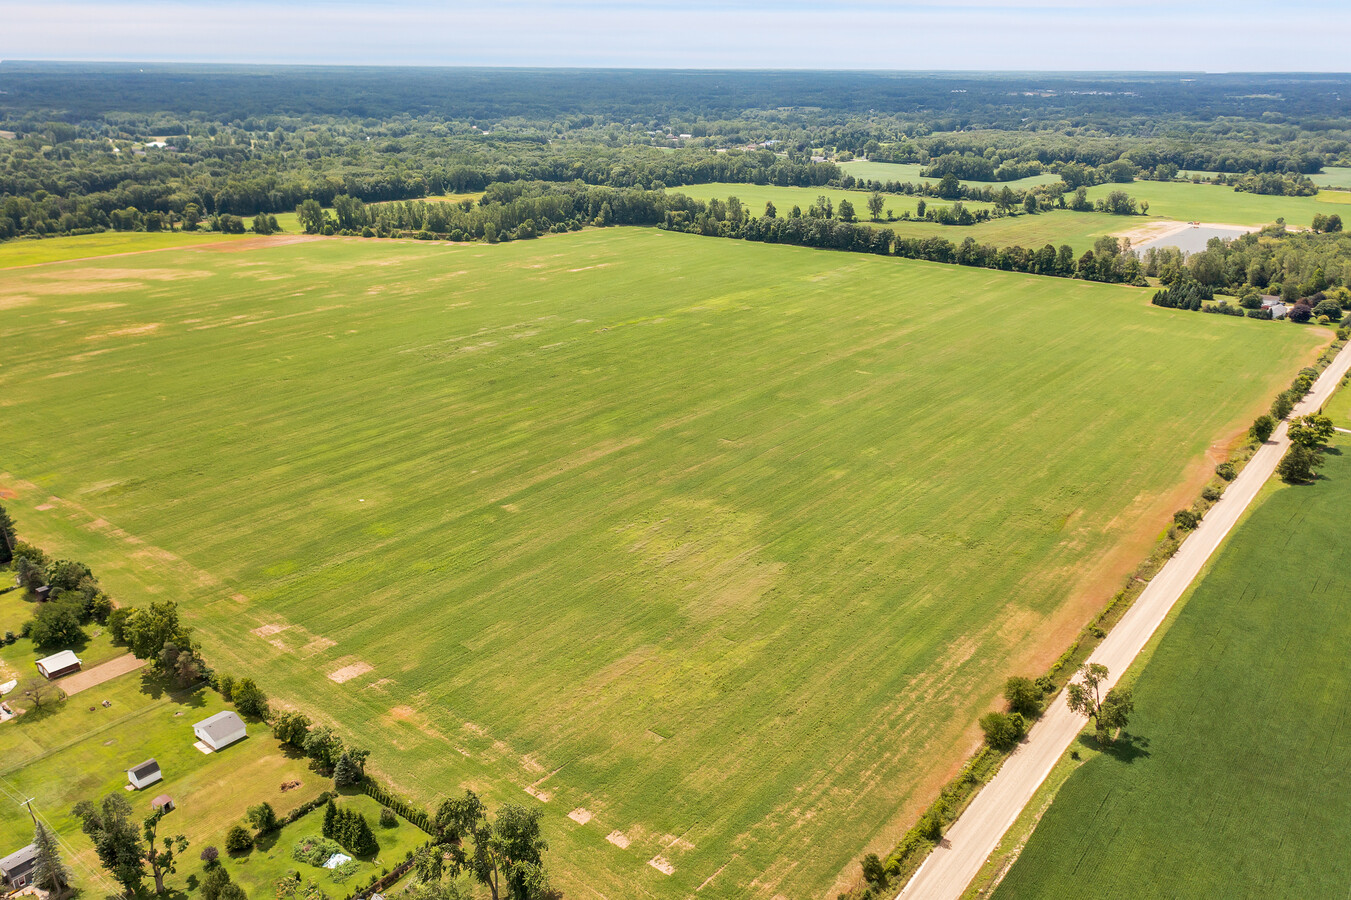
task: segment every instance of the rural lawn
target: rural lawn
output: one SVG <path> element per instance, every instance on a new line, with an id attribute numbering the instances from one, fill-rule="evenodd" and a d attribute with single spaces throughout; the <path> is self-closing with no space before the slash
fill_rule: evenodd
<path id="1" fill-rule="evenodd" d="M 180 599 L 217 668 L 254 674 L 267 692 L 373 747 L 372 770 L 427 804 L 471 786 L 496 802 L 540 803 L 560 887 L 610 896 L 821 896 L 869 849 L 886 849 L 977 740 L 973 724 L 1012 672 L 1039 673 L 1097 608 L 1209 473 L 1208 451 L 1244 426 L 1329 337 L 1321 330 L 1157 309 L 1139 289 L 635 229 L 605 229 L 499 246 L 329 239 L 228 253 L 185 250 L 14 271 L 0 286 L 6 455 L 0 477 L 24 536 L 91 564 L 122 603 Z"/>
<path id="2" fill-rule="evenodd" d="M 1344 893 L 1351 875 L 1346 846 L 1351 837 L 1351 811 L 1344 800 L 1351 788 L 1351 746 L 1343 736 L 1351 678 L 1346 649 L 1351 633 L 1344 602 L 1351 591 L 1351 552 L 1336 541 L 1320 545 L 1316 536 L 1342 532 L 1351 498 L 1351 457 L 1340 434 L 1320 480 L 1311 486 L 1275 486 L 1230 539 L 1161 641 L 1135 683 L 1136 713 L 1129 730 L 1134 740 L 1116 751 L 1094 756 L 1068 779 L 995 896 L 1000 898 L 1285 896 L 1328 897 Z"/>

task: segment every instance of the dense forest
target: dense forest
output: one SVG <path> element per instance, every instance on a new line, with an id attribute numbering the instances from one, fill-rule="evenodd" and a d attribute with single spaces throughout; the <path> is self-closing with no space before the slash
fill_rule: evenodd
<path id="1" fill-rule="evenodd" d="M 1351 161 L 1351 78 L 1298 76 L 1123 76 L 824 73 L 597 71 L 89 65 L 3 62 L 0 73 L 0 238 L 106 229 L 156 213 L 166 218 L 287 212 L 310 198 L 327 207 L 342 194 L 370 203 L 482 190 L 494 183 L 541 181 L 652 189 L 713 181 L 808 186 L 844 183 L 836 162 L 856 158 L 923 164 L 925 175 L 945 184 L 867 184 L 878 190 L 991 201 L 1000 183 L 1044 172 L 1060 173 L 1065 188 L 1143 178 L 1172 178 L 1182 169 L 1228 173 L 1237 189 L 1292 194 L 1313 190 L 1300 176 Z M 960 187 L 958 179 L 988 182 L 992 187 Z"/>

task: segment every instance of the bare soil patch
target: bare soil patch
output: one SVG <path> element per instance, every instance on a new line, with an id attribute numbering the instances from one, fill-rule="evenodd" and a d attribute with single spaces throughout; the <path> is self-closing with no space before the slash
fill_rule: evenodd
<path id="1" fill-rule="evenodd" d="M 357 662 L 342 667 L 328 674 L 328 678 L 333 681 L 340 684 L 367 673 L 373 671 L 373 666 L 364 662 Z"/>
<path id="2" fill-rule="evenodd" d="M 191 252 L 216 252 L 235 253 L 264 248 L 281 246 L 324 239 L 321 235 L 282 235 L 239 239 L 182 248 Z"/>
<path id="3" fill-rule="evenodd" d="M 567 814 L 569 818 L 580 825 L 586 825 L 593 817 L 592 813 L 584 808 L 580 807 Z"/>

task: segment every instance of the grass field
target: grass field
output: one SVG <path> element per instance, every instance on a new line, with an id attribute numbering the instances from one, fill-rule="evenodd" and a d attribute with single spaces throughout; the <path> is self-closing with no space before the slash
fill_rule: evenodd
<path id="1" fill-rule="evenodd" d="M 1040 671 L 1100 605 L 1208 474 L 1207 448 L 1250 420 L 1326 337 L 1319 331 L 1157 309 L 1136 289 L 635 229 L 608 229 L 495 246 L 325 240 L 231 253 L 168 253 L 22 270 L 0 284 L 7 487 L 23 535 L 90 563 L 123 602 L 179 597 L 218 668 L 254 672 L 266 690 L 375 747 L 372 769 L 428 803 L 470 785 L 494 801 L 541 803 L 560 885 L 572 895 L 811 897 L 856 874 L 861 850 L 887 848 L 977 739 L 973 723 L 1012 671 Z"/>
<path id="2" fill-rule="evenodd" d="M 902 164 L 857 160 L 839 164 L 841 171 L 856 178 L 868 180 L 906 182 L 917 184 L 926 183 L 936 183 L 939 179 L 922 177 L 919 173 L 926 167 L 921 164 Z M 1054 183 L 1060 180 L 1059 175 L 1052 173 L 1045 173 L 1025 178 L 1006 182 L 983 182 L 963 180 L 964 185 L 979 187 L 992 187 L 996 189 L 1005 185 L 1015 190 L 1023 190 L 1037 185 Z"/>
<path id="3" fill-rule="evenodd" d="M 1176 182 L 1137 181 L 1129 184 L 1112 184 L 1098 185 L 1088 189 L 1088 197 L 1094 200 L 1104 197 L 1113 190 L 1123 190 L 1138 201 L 1149 201 L 1149 217 L 1175 220 L 1244 225 L 1265 225 L 1283 217 L 1288 225 L 1308 227 L 1314 215 L 1342 212 L 1343 195 L 1335 192 L 1322 192 L 1312 197 L 1284 197 L 1238 192 L 1227 186 Z"/>
<path id="4" fill-rule="evenodd" d="M 238 239 L 243 236 L 235 236 L 201 232 L 110 232 L 96 234 L 71 236 L 35 240 L 19 240 L 0 242 L 0 269 L 150 250 L 176 248 Z"/>
<path id="5" fill-rule="evenodd" d="M 1351 167 L 1324 167 L 1324 171 L 1310 176 L 1311 180 L 1322 188 L 1332 188 L 1344 190 L 1351 190 Z"/>
<path id="6" fill-rule="evenodd" d="M 1205 898 L 1235 896 L 1331 897 L 1344 893 L 1351 878 L 1351 863 L 1344 849 L 1351 838 L 1351 810 L 1344 801 L 1351 786 L 1351 745 L 1344 735 L 1351 674 L 1346 650 L 1351 634 L 1344 601 L 1351 591 L 1351 551 L 1345 541 L 1317 537 L 1342 534 L 1351 497 L 1351 455 L 1333 450 L 1321 480 L 1313 486 L 1274 488 L 1229 540 L 1141 672 L 1136 685 L 1136 713 L 1130 728 L 1144 752 L 1096 755 L 1066 782 L 996 895 L 1001 898 L 1120 897 Z"/>
<path id="7" fill-rule="evenodd" d="M 795 204 L 805 211 L 820 195 L 828 195 L 837 206 L 842 197 L 850 200 L 862 222 L 879 227 L 891 227 L 899 235 L 909 237 L 942 237 L 958 244 L 969 236 L 980 242 L 1000 246 L 1019 245 L 1030 248 L 1068 243 L 1079 252 L 1090 249 L 1098 238 L 1139 224 L 1139 220 L 1096 213 L 1082 213 L 1061 210 L 1032 215 L 1022 215 L 1000 218 L 969 226 L 948 226 L 926 221 L 867 222 L 867 193 L 826 188 L 785 187 L 722 183 L 711 183 L 669 189 L 697 199 L 738 197 L 753 215 L 761 215 L 768 200 L 775 204 L 778 215 L 785 216 Z M 915 214 L 918 197 L 885 195 L 889 209 L 899 216 L 905 209 Z M 925 197 L 928 207 L 952 206 L 951 202 Z M 987 208 L 990 204 L 966 202 L 970 209 Z"/>

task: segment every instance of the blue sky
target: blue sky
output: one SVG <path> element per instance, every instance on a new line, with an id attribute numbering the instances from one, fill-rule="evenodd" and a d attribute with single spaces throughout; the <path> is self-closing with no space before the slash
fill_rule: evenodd
<path id="1" fill-rule="evenodd" d="M 367 0 L 360 2 L 291 0 L 0 0 L 0 59 L 43 59 L 366 64 L 784 68 L 1284 71 L 1351 71 L 1351 3 L 1346 0 L 1200 0 L 1108 0 L 957 0 L 953 2 L 750 0 L 560 0 L 475 1 Z"/>

